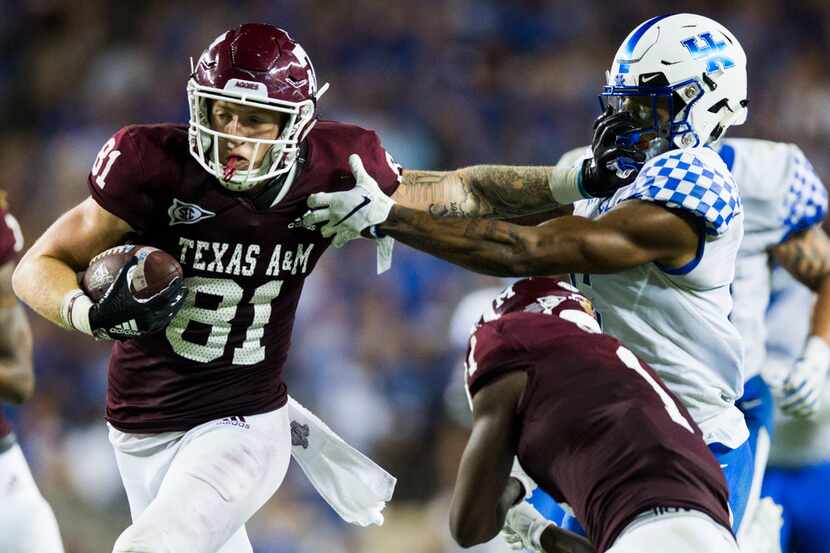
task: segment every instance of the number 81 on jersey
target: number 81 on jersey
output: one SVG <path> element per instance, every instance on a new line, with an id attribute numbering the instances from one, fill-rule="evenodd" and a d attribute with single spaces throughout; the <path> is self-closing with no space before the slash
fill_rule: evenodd
<path id="1" fill-rule="evenodd" d="M 233 324 L 244 294 L 243 288 L 233 280 L 204 277 L 191 277 L 184 280 L 190 291 L 183 307 L 167 328 L 166 336 L 172 348 L 178 355 L 196 362 L 207 363 L 221 358 L 225 353 L 232 332 Z M 241 345 L 233 348 L 232 365 L 252 365 L 262 362 L 265 358 L 265 347 L 262 342 L 266 326 L 270 319 L 272 311 L 271 303 L 278 297 L 284 281 L 274 280 L 265 283 L 256 288 L 249 302 L 253 307 L 253 317 L 245 332 Z M 205 343 L 198 343 L 187 338 L 187 331 L 193 332 L 201 325 L 200 334 L 207 334 Z M 215 308 L 197 304 L 198 298 L 205 295 L 219 298 Z"/>

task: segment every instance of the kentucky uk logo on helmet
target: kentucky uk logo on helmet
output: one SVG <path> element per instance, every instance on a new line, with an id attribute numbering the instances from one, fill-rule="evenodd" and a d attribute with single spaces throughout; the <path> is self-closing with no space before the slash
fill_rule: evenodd
<path id="1" fill-rule="evenodd" d="M 725 41 L 718 41 L 717 43 L 709 31 L 693 37 L 680 41 L 689 51 L 694 59 L 704 59 L 707 61 L 706 72 L 710 73 L 731 68 L 735 66 L 735 62 L 721 53 L 726 49 L 727 45 Z"/>
<path id="2" fill-rule="evenodd" d="M 729 126 L 744 124 L 747 114 L 747 91 L 746 56 L 739 42 L 730 31 L 714 20 L 696 14 L 676 14 L 654 17 L 638 25 L 620 45 L 607 76 L 607 84 L 600 96 L 602 110 L 629 111 L 643 126 L 624 139 L 643 148 L 649 158 L 673 148 L 690 148 L 715 143 Z"/>

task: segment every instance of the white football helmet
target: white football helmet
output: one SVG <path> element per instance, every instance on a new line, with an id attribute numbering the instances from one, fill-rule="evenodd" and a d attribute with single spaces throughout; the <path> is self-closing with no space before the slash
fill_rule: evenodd
<path id="1" fill-rule="evenodd" d="M 732 33 L 714 20 L 696 14 L 675 14 L 651 18 L 638 26 L 627 36 L 617 52 L 600 100 L 604 110 L 627 111 L 644 127 L 624 138 L 630 144 L 647 143 L 647 155 L 651 157 L 673 148 L 689 148 L 717 142 L 729 126 L 743 124 L 748 116 L 746 53 Z"/>

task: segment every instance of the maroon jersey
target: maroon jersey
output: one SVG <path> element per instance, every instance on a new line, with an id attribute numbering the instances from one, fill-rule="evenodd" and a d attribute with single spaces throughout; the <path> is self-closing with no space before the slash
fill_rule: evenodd
<path id="1" fill-rule="evenodd" d="M 495 301 L 493 311 L 483 319 L 471 338 L 466 382 L 471 396 L 496 377 L 509 371 L 521 370 L 527 372 L 527 383 L 518 411 L 521 426 L 517 457 L 529 476 L 558 502 L 569 504 L 599 553 L 609 548 L 623 528 L 639 514 L 656 507 L 679 507 L 703 511 L 728 529 L 727 487 L 722 472 L 688 413 L 649 366 L 639 360 L 617 340 L 601 333 L 590 321 L 590 303 L 570 286 L 550 279 L 528 279 L 517 282 Z"/>
<path id="2" fill-rule="evenodd" d="M 0 266 L 14 261 L 17 254 L 21 251 L 23 244 L 22 236 L 19 225 L 16 220 L 6 209 L 4 199 L 0 197 L 0 231 Z M 0 405 L 0 439 L 11 433 L 12 429 L 8 422 L 3 416 L 2 405 Z"/>
<path id="3" fill-rule="evenodd" d="M 330 242 L 315 228 L 305 228 L 301 221 L 310 193 L 347 190 L 355 184 L 347 160 L 350 153 L 360 154 L 366 168 L 388 195 L 396 189 L 400 175 L 373 132 L 338 122 L 320 121 L 308 135 L 295 177 L 264 201 L 228 191 L 190 157 L 186 125 L 133 126 L 122 129 L 105 145 L 94 164 L 89 179 L 90 195 L 105 209 L 129 223 L 137 233 L 133 241 L 163 249 L 181 262 L 189 292 L 182 309 L 164 333 L 114 344 L 109 368 L 107 419 L 114 427 L 131 432 L 155 432 L 184 430 L 213 419 L 237 415 L 251 415 L 279 408 L 286 402 L 286 389 L 281 373 L 287 355 L 294 318 L 303 283 Z"/>

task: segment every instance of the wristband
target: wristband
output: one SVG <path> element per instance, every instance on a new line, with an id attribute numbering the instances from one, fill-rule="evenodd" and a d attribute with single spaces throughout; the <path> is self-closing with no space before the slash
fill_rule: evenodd
<path id="1" fill-rule="evenodd" d="M 581 184 L 581 163 L 579 168 L 566 169 L 557 167 L 552 168 L 548 175 L 548 185 L 552 198 L 560 205 L 568 205 L 589 197 L 584 191 Z"/>
<path id="2" fill-rule="evenodd" d="M 88 335 L 93 336 L 89 319 L 89 312 L 93 304 L 92 300 L 80 289 L 73 289 L 65 294 L 60 309 L 60 319 L 63 326 L 68 329 L 75 329 Z"/>
<path id="3" fill-rule="evenodd" d="M 385 237 L 386 233 L 379 228 L 379 224 L 374 224 L 376 225 L 371 225 L 368 229 L 369 236 L 373 239 L 381 239 Z"/>

